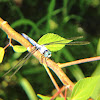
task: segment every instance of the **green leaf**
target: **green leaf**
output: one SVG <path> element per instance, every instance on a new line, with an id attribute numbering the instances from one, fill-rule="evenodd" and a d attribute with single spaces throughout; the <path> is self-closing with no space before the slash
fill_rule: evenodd
<path id="1" fill-rule="evenodd" d="M 4 48 L 0 47 L 0 63 L 2 63 L 5 51 Z"/>
<path id="2" fill-rule="evenodd" d="M 39 39 L 38 44 L 42 45 L 45 44 L 49 44 L 50 42 L 50 45 L 46 45 L 46 46 L 50 51 L 54 51 L 54 52 L 59 50 L 63 48 L 65 45 L 65 44 L 62 43 L 64 43 L 68 43 L 74 40 L 69 40 L 62 37 L 56 34 L 52 33 L 48 33 L 44 35 Z M 63 44 L 57 44 L 57 43 L 61 43 Z"/>
<path id="3" fill-rule="evenodd" d="M 98 81 L 100 78 L 100 76 L 95 76 L 97 77 L 89 77 L 81 80 L 77 82 L 74 88 L 71 96 L 71 100 L 87 100 L 90 96 L 91 98 L 91 96 L 95 89 Z"/>
<path id="4" fill-rule="evenodd" d="M 100 77 L 98 82 L 99 83 L 97 83 L 94 91 L 91 96 L 94 100 L 97 100 L 98 96 L 100 96 Z M 100 99 L 99 98 L 99 100 L 100 100 Z"/>
<path id="5" fill-rule="evenodd" d="M 42 94 L 37 94 L 37 96 L 41 98 L 43 100 L 50 100 L 51 98 L 51 97 L 40 95 Z"/>
<path id="6" fill-rule="evenodd" d="M 38 96 L 39 97 L 43 100 L 49 100 L 53 97 L 44 96 L 40 94 L 37 94 Z M 58 97 L 54 100 L 64 100 L 64 98 L 60 97 Z"/>
<path id="7" fill-rule="evenodd" d="M 13 50 L 16 52 L 24 52 L 28 50 L 23 46 L 17 45 L 16 45 L 14 47 L 13 45 Z"/>
<path id="8" fill-rule="evenodd" d="M 100 96 L 98 96 L 97 100 L 100 100 Z"/>

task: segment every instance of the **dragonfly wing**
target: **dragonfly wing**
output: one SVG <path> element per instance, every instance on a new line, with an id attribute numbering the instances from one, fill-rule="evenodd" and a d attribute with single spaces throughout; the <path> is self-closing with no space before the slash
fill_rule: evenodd
<path id="1" fill-rule="evenodd" d="M 83 38 L 83 36 L 79 36 L 77 37 L 76 37 L 66 38 L 70 40 L 75 40 Z"/>
<path id="2" fill-rule="evenodd" d="M 74 41 L 76 42 L 72 42 L 65 44 L 68 45 L 86 45 L 91 43 L 87 41 Z"/>
<path id="3" fill-rule="evenodd" d="M 63 43 L 59 42 L 51 43 L 49 44 L 51 45 L 45 44 L 47 48 L 51 48 L 48 50 L 55 52 L 59 50 L 59 46 L 60 48 L 62 44 L 62 48 L 66 45 L 86 45 L 90 43 L 91 42 L 85 41 L 74 41 L 76 42 Z M 55 48 L 56 48 L 56 50 L 52 49 Z"/>
<path id="4" fill-rule="evenodd" d="M 72 41 L 73 40 L 65 40 L 63 41 L 57 42 L 59 41 L 57 41 L 45 44 L 44 45 L 51 51 L 55 52 L 61 49 L 68 43 Z"/>
<path id="5" fill-rule="evenodd" d="M 53 45 L 54 43 L 54 45 L 58 44 L 62 44 L 63 46 L 63 44 L 68 45 L 86 45 L 91 43 L 87 41 L 75 41 L 75 42 L 63 43 L 60 42 L 50 43 L 50 45 L 52 44 Z M 43 44 L 45 45 L 49 45 L 49 44 Z"/>
<path id="6" fill-rule="evenodd" d="M 38 42 L 41 46 L 42 45 L 46 46 L 49 50 L 54 52 L 60 50 L 61 49 L 66 45 L 85 45 L 90 43 L 86 41 L 81 41 L 71 42 L 74 40 L 78 39 L 83 38 L 83 36 L 68 38 L 70 39 L 66 39 L 56 34 L 51 33 L 47 33 L 47 34 L 41 37 Z"/>
<path id="7" fill-rule="evenodd" d="M 61 49 L 65 46 L 65 44 L 61 44 L 61 45 L 56 42 L 65 43 L 65 42 L 68 43 L 72 41 L 74 40 L 69 40 L 62 37 L 56 34 L 52 33 L 47 33 L 47 34 L 41 37 L 38 42 L 40 45 L 44 45 L 51 51 L 57 51 Z M 55 44 L 56 43 L 58 44 Z"/>

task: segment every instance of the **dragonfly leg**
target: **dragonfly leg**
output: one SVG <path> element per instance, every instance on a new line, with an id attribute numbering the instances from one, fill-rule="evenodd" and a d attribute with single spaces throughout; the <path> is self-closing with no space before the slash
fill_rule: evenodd
<path id="1" fill-rule="evenodd" d="M 46 60 L 46 56 L 45 58 L 45 62 L 48 67 L 48 64 Z"/>
<path id="2" fill-rule="evenodd" d="M 43 64 L 43 56 L 42 54 L 40 63 Z"/>
<path id="3" fill-rule="evenodd" d="M 44 56 L 42 54 L 40 63 L 43 64 L 43 60 Z M 46 56 L 45 58 L 45 62 L 48 67 L 48 65 L 46 60 Z"/>

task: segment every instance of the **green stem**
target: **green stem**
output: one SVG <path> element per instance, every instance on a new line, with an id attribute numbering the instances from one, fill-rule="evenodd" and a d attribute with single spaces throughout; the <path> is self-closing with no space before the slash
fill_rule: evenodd
<path id="1" fill-rule="evenodd" d="M 23 78 L 20 78 L 19 83 L 22 87 L 26 93 L 29 99 L 30 100 L 38 100 L 37 96 L 36 96 L 35 92 L 32 87 L 30 83 L 29 83 L 27 79 Z"/>

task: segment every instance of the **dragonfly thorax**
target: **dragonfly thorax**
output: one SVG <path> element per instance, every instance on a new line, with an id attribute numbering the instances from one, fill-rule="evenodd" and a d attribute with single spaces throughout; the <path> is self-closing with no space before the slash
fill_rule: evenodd
<path id="1" fill-rule="evenodd" d="M 50 56 L 51 58 L 51 51 L 47 50 L 45 51 L 44 52 L 44 56 L 49 58 Z"/>
<path id="2" fill-rule="evenodd" d="M 49 58 L 50 56 L 51 58 L 51 52 L 43 45 L 39 45 L 37 49 L 41 52 L 40 53 L 44 55 L 44 56 Z"/>

